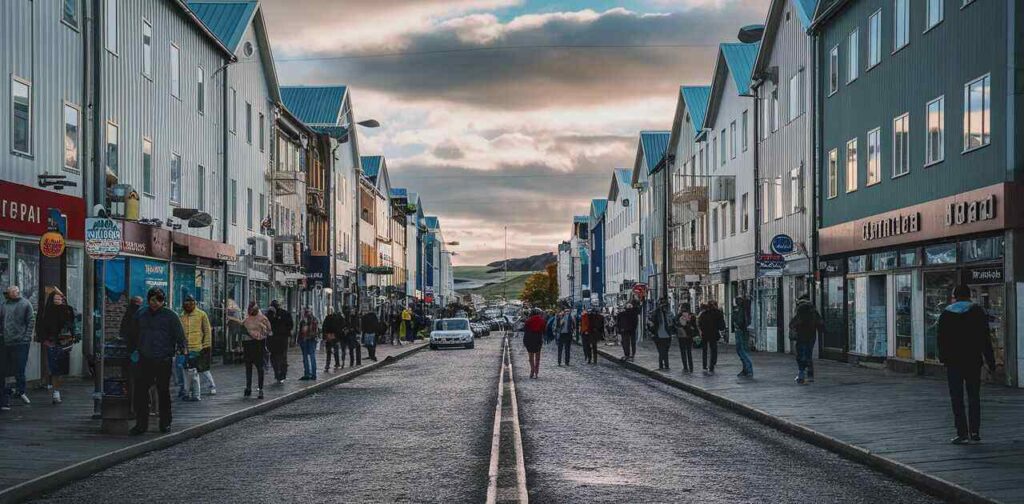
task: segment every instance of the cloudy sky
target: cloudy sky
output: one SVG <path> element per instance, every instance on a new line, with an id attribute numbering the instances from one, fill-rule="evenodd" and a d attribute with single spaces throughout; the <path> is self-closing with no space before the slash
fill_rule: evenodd
<path id="1" fill-rule="evenodd" d="M 393 185 L 420 192 L 426 213 L 439 216 L 447 240 L 458 240 L 456 264 L 480 264 L 503 258 L 503 231 L 507 225 L 511 258 L 553 250 L 568 237 L 572 215 L 588 213 L 590 199 L 606 197 L 613 167 L 632 167 L 640 129 L 670 129 L 679 86 L 709 83 L 718 42 L 733 41 L 740 25 L 763 22 L 768 0 L 263 0 L 280 77 L 285 84 L 345 84 L 350 86 L 357 117 L 379 119 L 383 128 L 362 131 L 361 153 L 386 155 Z"/>

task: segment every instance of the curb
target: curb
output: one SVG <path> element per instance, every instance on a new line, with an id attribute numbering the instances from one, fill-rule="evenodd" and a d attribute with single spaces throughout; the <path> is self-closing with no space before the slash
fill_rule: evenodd
<path id="1" fill-rule="evenodd" d="M 802 425 L 778 417 L 764 411 L 711 392 L 697 386 L 680 381 L 661 373 L 627 361 L 604 350 L 599 348 L 597 353 L 604 358 L 625 368 L 645 375 L 672 387 L 679 389 L 754 420 L 782 432 L 888 475 L 928 493 L 954 502 L 976 504 L 999 504 L 999 502 L 956 484 L 931 475 L 894 460 L 873 453 L 869 450 L 845 442 Z"/>
<path id="2" fill-rule="evenodd" d="M 339 384 L 343 383 L 412 355 L 428 346 L 424 344 L 415 348 L 404 350 L 397 354 L 386 356 L 381 360 L 284 395 L 264 401 L 212 420 L 192 426 L 180 431 L 164 435 L 82 461 L 0 491 L 0 504 L 17 503 L 38 496 L 43 493 L 54 490 L 103 470 L 153 451 L 158 451 L 204 435 L 253 416 L 259 415 Z"/>

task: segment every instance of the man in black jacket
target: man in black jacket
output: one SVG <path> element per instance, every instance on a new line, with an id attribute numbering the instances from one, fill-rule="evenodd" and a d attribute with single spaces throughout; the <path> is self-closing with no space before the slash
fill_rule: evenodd
<path id="1" fill-rule="evenodd" d="M 275 375 L 275 380 L 280 384 L 286 380 L 288 367 L 287 356 L 289 342 L 292 336 L 292 331 L 294 327 L 294 322 L 290 313 L 279 305 L 278 300 L 272 300 L 266 315 L 271 323 L 272 333 L 268 341 L 271 362 Z"/>
<path id="2" fill-rule="evenodd" d="M 375 311 L 371 309 L 361 316 L 360 325 L 362 333 L 363 343 L 366 347 L 369 360 L 376 361 L 375 351 L 377 342 L 377 337 L 380 333 L 380 320 Z"/>
<path id="3" fill-rule="evenodd" d="M 710 300 L 702 311 L 698 314 L 697 323 L 703 344 L 702 347 L 702 362 L 705 374 L 713 375 L 718 357 L 718 343 L 721 337 L 722 332 L 726 330 L 726 324 L 724 314 L 718 307 L 716 300 Z"/>
<path id="4" fill-rule="evenodd" d="M 617 314 L 615 322 L 617 330 L 619 331 L 624 354 L 623 360 L 631 360 L 635 357 L 636 345 L 636 332 L 638 324 L 638 311 L 634 303 L 628 303 L 625 308 Z"/>
<path id="5" fill-rule="evenodd" d="M 359 340 L 360 328 L 360 322 L 358 316 L 354 314 L 348 305 L 343 308 L 342 323 L 344 336 L 342 342 L 342 359 L 344 360 L 345 349 L 348 350 L 349 366 L 361 365 L 362 351 Z"/>
<path id="6" fill-rule="evenodd" d="M 986 364 L 991 371 L 995 371 L 995 361 L 988 323 L 988 316 L 983 308 L 971 302 L 971 292 L 969 286 L 961 285 L 953 290 L 954 302 L 945 308 L 938 321 L 938 349 L 941 362 L 946 365 L 948 382 L 957 435 L 950 441 L 954 444 L 964 444 L 971 440 L 980 442 L 980 397 L 981 365 Z M 967 388 L 968 414 L 964 410 L 964 389 Z"/>
<path id="7" fill-rule="evenodd" d="M 160 416 L 159 428 L 161 432 L 168 432 L 171 422 L 171 405 L 169 389 L 172 361 L 176 353 L 184 352 L 187 345 L 183 327 L 177 314 L 165 306 L 165 295 L 162 289 L 153 287 L 147 293 L 148 307 L 139 310 L 135 318 L 138 335 L 137 343 L 131 359 L 136 362 L 138 379 L 133 393 L 136 419 L 136 423 L 130 432 L 134 435 L 145 433 L 148 429 L 149 412 L 148 403 L 149 398 L 148 391 L 151 385 L 156 385 Z"/>
<path id="8" fill-rule="evenodd" d="M 325 373 L 329 372 L 332 354 L 334 356 L 335 364 L 335 369 L 343 369 L 344 365 L 344 361 L 339 353 L 339 347 L 343 338 L 344 329 L 342 316 L 329 307 L 329 312 L 322 324 L 322 331 L 324 335 L 324 343 L 326 358 Z"/>

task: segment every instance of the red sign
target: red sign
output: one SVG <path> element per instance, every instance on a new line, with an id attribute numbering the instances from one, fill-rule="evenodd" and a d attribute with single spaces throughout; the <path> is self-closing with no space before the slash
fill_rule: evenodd
<path id="1" fill-rule="evenodd" d="M 64 253 L 65 247 L 65 241 L 62 235 L 59 232 L 51 231 L 44 234 L 40 239 L 39 247 L 43 256 L 53 258 L 59 257 Z"/>
<path id="2" fill-rule="evenodd" d="M 632 290 L 641 299 L 645 297 L 647 292 L 648 288 L 646 284 L 639 283 L 634 286 Z"/>
<path id="3" fill-rule="evenodd" d="M 44 235 L 48 230 L 47 215 L 50 208 L 58 209 L 67 216 L 67 238 L 73 240 L 84 240 L 85 203 L 81 198 L 62 194 L 4 181 L 0 181 L 0 231 L 39 236 Z"/>

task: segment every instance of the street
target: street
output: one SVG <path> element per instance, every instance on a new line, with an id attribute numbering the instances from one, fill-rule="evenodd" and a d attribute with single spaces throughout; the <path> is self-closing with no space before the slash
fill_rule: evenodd
<path id="1" fill-rule="evenodd" d="M 485 497 L 501 339 L 496 336 L 479 340 L 475 350 L 424 351 L 392 365 L 261 416 L 254 417 L 214 433 L 106 470 L 42 498 L 39 502 L 238 502 L 336 501 L 341 502 L 483 502 Z M 930 497 L 872 471 L 607 362 L 585 366 L 578 346 L 571 367 L 556 367 L 552 345 L 544 352 L 540 380 L 529 380 L 527 358 L 519 339 L 512 339 L 529 495 L 532 502 L 935 502 Z"/>

